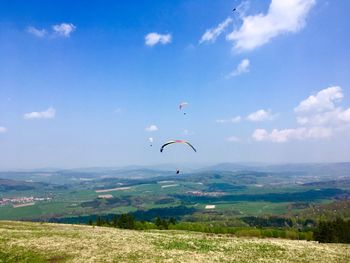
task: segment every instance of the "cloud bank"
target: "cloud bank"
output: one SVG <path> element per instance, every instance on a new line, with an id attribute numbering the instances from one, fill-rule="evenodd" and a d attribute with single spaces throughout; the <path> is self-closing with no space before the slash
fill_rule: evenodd
<path id="1" fill-rule="evenodd" d="M 319 112 L 327 110 L 331 110 L 335 108 L 335 103 L 343 99 L 343 95 L 342 90 L 339 86 L 333 86 L 322 90 L 317 93 L 317 94 L 309 96 L 308 98 L 300 102 L 298 106 L 293 110 L 298 113 L 300 112 L 304 112 L 317 111 Z"/>
<path id="2" fill-rule="evenodd" d="M 350 126 L 350 107 L 345 109 L 337 105 L 345 97 L 340 86 L 332 86 L 331 87 L 325 88 L 303 100 L 294 108 L 294 112 L 297 114 L 296 119 L 300 127 L 285 129 L 274 129 L 270 132 L 264 129 L 257 129 L 253 132 L 252 137 L 255 141 L 268 141 L 281 143 L 293 140 L 318 139 L 330 137 L 338 132 L 338 131 L 349 130 Z"/>
<path id="3" fill-rule="evenodd" d="M 35 112 L 25 113 L 23 117 L 23 118 L 27 120 L 36 119 L 51 119 L 55 118 L 56 111 L 55 110 L 53 107 L 51 107 L 47 109 L 47 110 L 39 112 Z"/>
<path id="4" fill-rule="evenodd" d="M 76 30 L 76 26 L 75 26 L 71 23 L 60 23 L 62 24 L 53 25 L 52 28 L 55 33 L 59 36 L 66 37 L 66 38 L 70 37 L 71 33 L 75 31 Z"/>
<path id="5" fill-rule="evenodd" d="M 40 38 L 42 38 L 46 36 L 47 32 L 45 29 L 39 29 L 32 26 L 28 26 L 30 27 L 27 27 L 27 31 L 28 33 Z"/>
<path id="6" fill-rule="evenodd" d="M 332 135 L 332 131 L 330 128 L 320 127 L 310 127 L 312 128 L 298 127 L 300 128 L 286 129 L 277 130 L 279 129 L 273 129 L 270 133 L 264 129 L 257 129 L 253 132 L 252 137 L 255 141 L 268 141 L 280 143 L 286 142 L 294 139 L 296 140 L 315 139 L 330 137 Z"/>
<path id="7" fill-rule="evenodd" d="M 62 23 L 60 24 L 52 25 L 51 27 L 52 31 L 50 33 L 48 30 L 44 29 L 40 29 L 33 26 L 28 26 L 26 30 L 28 33 L 33 35 L 39 38 L 52 37 L 60 37 L 69 38 L 72 33 L 76 30 L 76 26 L 71 23 Z"/>
<path id="8" fill-rule="evenodd" d="M 269 120 L 273 120 L 276 116 L 276 114 L 273 114 L 271 110 L 267 110 L 261 109 L 257 111 L 252 113 L 247 116 L 247 120 L 254 122 L 259 122 Z"/>
<path id="9" fill-rule="evenodd" d="M 234 48 L 239 51 L 252 50 L 269 42 L 273 38 L 285 33 L 295 33 L 301 30 L 305 25 L 307 16 L 316 2 L 315 0 L 272 0 L 267 13 L 266 14 L 260 13 L 256 15 L 251 15 L 242 17 L 243 22 L 241 26 L 238 30 L 235 30 L 226 36 L 226 39 L 234 43 Z"/>
<path id="10" fill-rule="evenodd" d="M 151 132 L 158 131 L 159 130 L 157 126 L 153 124 L 151 125 L 150 126 L 145 128 L 146 131 Z"/>
<path id="11" fill-rule="evenodd" d="M 171 43 L 172 39 L 172 35 L 170 34 L 161 34 L 154 32 L 150 33 L 145 36 L 145 45 L 150 46 L 154 46 L 158 44 L 163 44 L 163 45 Z"/>
<path id="12" fill-rule="evenodd" d="M 232 18 L 228 17 L 228 18 L 218 25 L 217 27 L 206 30 L 206 31 L 202 36 L 199 42 L 201 44 L 205 42 L 210 42 L 212 43 L 216 41 L 217 37 L 219 37 L 229 25 L 233 22 Z"/>
<path id="13" fill-rule="evenodd" d="M 228 75 L 228 79 L 229 78 L 241 75 L 241 74 L 248 73 L 249 71 L 250 63 L 249 59 L 243 59 L 237 66 L 235 70 Z"/>

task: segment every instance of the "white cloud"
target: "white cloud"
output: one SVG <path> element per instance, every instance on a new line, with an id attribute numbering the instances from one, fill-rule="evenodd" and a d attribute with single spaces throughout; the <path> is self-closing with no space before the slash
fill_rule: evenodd
<path id="1" fill-rule="evenodd" d="M 5 127 L 0 126 L 0 133 L 6 133 L 7 132 L 7 128 Z"/>
<path id="2" fill-rule="evenodd" d="M 45 36 L 46 36 L 47 32 L 45 29 L 38 29 L 32 26 L 28 26 L 30 27 L 27 27 L 27 32 L 37 37 L 41 38 Z"/>
<path id="3" fill-rule="evenodd" d="M 247 116 L 247 120 L 255 122 L 270 120 L 273 120 L 277 115 L 272 113 L 272 111 L 271 110 L 267 110 L 261 109 L 257 111 L 252 113 Z"/>
<path id="4" fill-rule="evenodd" d="M 158 131 L 158 127 L 155 125 L 150 125 L 150 126 L 145 128 L 146 131 L 151 132 Z"/>
<path id="5" fill-rule="evenodd" d="M 350 108 L 349 108 L 345 110 L 340 112 L 340 114 L 338 116 L 339 120 L 341 120 L 345 122 L 350 122 Z"/>
<path id="6" fill-rule="evenodd" d="M 55 114 L 56 112 L 54 108 L 52 107 L 51 107 L 47 109 L 47 110 L 39 112 L 35 112 L 25 113 L 23 117 L 25 118 L 23 119 L 51 119 L 55 118 Z"/>
<path id="7" fill-rule="evenodd" d="M 297 118 L 297 122 L 301 125 L 316 126 L 338 126 L 345 125 L 350 123 L 350 108 L 344 109 L 336 105 L 338 103 L 343 99 L 344 95 L 343 95 L 341 87 L 337 86 L 333 86 L 325 89 L 321 90 L 314 95 L 309 96 L 308 98 L 300 102 L 298 106 L 293 110 L 298 114 Z"/>
<path id="8" fill-rule="evenodd" d="M 241 140 L 237 137 L 235 136 L 231 136 L 225 139 L 228 141 L 231 142 L 238 142 Z"/>
<path id="9" fill-rule="evenodd" d="M 170 34 L 161 34 L 154 32 L 150 33 L 145 36 L 145 44 L 148 46 L 153 46 L 157 44 L 163 44 L 163 45 L 171 43 L 172 39 L 172 35 Z"/>
<path id="10" fill-rule="evenodd" d="M 240 51 L 247 50 L 252 50 L 269 42 L 273 38 L 284 33 L 295 33 L 302 29 L 306 23 L 306 18 L 309 12 L 316 2 L 316 0 L 272 0 L 269 7 L 267 14 L 260 13 L 256 15 L 246 16 L 242 18 L 243 22 L 240 28 L 227 35 L 227 40 L 234 42 L 235 49 Z"/>
<path id="11" fill-rule="evenodd" d="M 301 140 L 326 138 L 330 137 L 336 133 L 344 131 L 348 132 L 350 127 L 350 107 L 345 109 L 344 109 L 336 105 L 344 98 L 342 90 L 339 86 L 334 86 L 322 90 L 302 101 L 299 104 L 294 110 L 297 115 L 297 122 L 301 127 L 286 129 L 273 129 L 270 133 L 264 129 L 257 129 L 252 133 L 252 138 L 257 141 L 286 142 L 292 140 Z"/>
<path id="12" fill-rule="evenodd" d="M 56 35 L 64 37 L 70 37 L 70 34 L 76 30 L 76 26 L 75 26 L 71 23 L 60 23 L 62 24 L 53 25 L 52 28 Z"/>
<path id="13" fill-rule="evenodd" d="M 217 27 L 206 30 L 206 31 L 202 36 L 199 42 L 200 44 L 204 42 L 212 42 L 212 43 L 216 41 L 217 37 L 221 35 L 228 25 L 233 22 L 232 18 L 228 17 L 228 18 L 218 25 Z"/>
<path id="14" fill-rule="evenodd" d="M 301 112 L 318 111 L 318 112 L 326 110 L 330 110 L 334 109 L 335 105 L 335 101 L 336 102 L 340 101 L 343 97 L 342 89 L 338 86 L 334 86 L 326 88 L 320 91 L 315 95 L 311 95 L 306 99 L 300 102 L 300 104 L 293 110 L 296 112 Z"/>
<path id="15" fill-rule="evenodd" d="M 235 70 L 228 75 L 228 78 L 237 76 L 242 74 L 245 73 L 249 72 L 250 63 L 249 59 L 243 59 L 237 66 Z"/>
<path id="16" fill-rule="evenodd" d="M 189 129 L 185 129 L 182 134 L 185 136 L 190 136 L 196 134 L 192 131 L 187 130 Z"/>
<path id="17" fill-rule="evenodd" d="M 216 122 L 221 124 L 228 123 L 236 123 L 240 122 L 242 118 L 240 117 L 242 116 L 236 116 L 236 117 L 229 119 L 220 119 L 216 120 Z"/>
<path id="18" fill-rule="evenodd" d="M 293 129 L 285 129 L 279 130 L 274 128 L 270 133 L 264 129 L 257 129 L 253 132 L 252 137 L 255 141 L 267 141 L 279 143 L 283 143 L 292 140 L 318 139 L 323 138 L 331 137 L 333 130 L 330 128 L 314 126 L 309 128 L 301 127 Z"/>
<path id="19" fill-rule="evenodd" d="M 257 129 L 253 132 L 252 137 L 253 139 L 257 141 L 261 141 L 266 140 L 269 136 L 268 132 L 264 129 Z"/>
<path id="20" fill-rule="evenodd" d="M 336 108 L 333 110 L 315 114 L 311 114 L 306 116 L 298 116 L 297 118 L 297 122 L 302 125 L 340 125 L 346 123 L 350 123 L 350 108 L 343 110 L 340 108 Z"/>

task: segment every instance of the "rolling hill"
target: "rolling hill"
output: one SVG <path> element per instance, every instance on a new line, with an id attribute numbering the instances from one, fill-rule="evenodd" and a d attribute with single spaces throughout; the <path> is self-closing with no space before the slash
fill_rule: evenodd
<path id="1" fill-rule="evenodd" d="M 0 262 L 320 262 L 350 262 L 350 245 L 340 244 L 321 244 L 309 241 L 296 241 L 277 239 L 239 238 L 227 235 L 218 235 L 181 231 L 138 231 L 88 226 L 22 222 L 0 221 Z"/>

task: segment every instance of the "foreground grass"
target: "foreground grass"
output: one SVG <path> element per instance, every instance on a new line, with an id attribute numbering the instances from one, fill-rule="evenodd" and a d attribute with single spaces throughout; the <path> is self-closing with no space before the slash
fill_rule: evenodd
<path id="1" fill-rule="evenodd" d="M 214 235 L 201 233 L 181 231 L 138 231 L 86 226 L 0 221 L 0 262 L 110 262 L 319 262 L 350 262 L 350 245 L 338 244 L 319 244 L 315 242 L 283 240 L 279 239 L 260 239 L 238 238 L 226 235 Z"/>

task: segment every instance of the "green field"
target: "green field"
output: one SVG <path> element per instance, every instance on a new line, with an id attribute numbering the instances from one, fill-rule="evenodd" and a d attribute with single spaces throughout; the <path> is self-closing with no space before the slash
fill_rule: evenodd
<path id="1" fill-rule="evenodd" d="M 252 216 L 265 217 L 269 216 L 292 217 L 302 215 L 313 218 L 319 218 L 319 214 L 312 210 L 315 205 L 331 204 L 327 209 L 331 211 L 334 201 L 340 215 L 348 215 L 350 210 L 348 206 L 342 207 L 336 204 L 340 200 L 346 200 L 350 193 L 350 184 L 349 175 L 344 175 L 342 169 L 339 175 L 332 169 L 332 174 L 324 174 L 320 176 L 311 172 L 299 173 L 301 171 L 275 172 L 233 171 L 204 171 L 175 176 L 168 172 L 164 172 L 162 176 L 156 176 L 163 172 L 146 170 L 143 178 L 141 169 L 135 171 L 131 170 L 123 171 L 108 170 L 101 172 L 55 172 L 49 177 L 45 174 L 25 172 L 8 173 L 2 172 L 0 176 L 7 179 L 0 179 L 0 198 L 43 197 L 50 197 L 49 201 L 38 201 L 32 206 L 14 208 L 11 202 L 0 206 L 0 220 L 21 220 L 44 221 L 92 215 L 98 215 L 117 214 L 158 209 L 158 216 L 169 217 L 166 213 L 166 208 L 185 207 L 189 210 L 176 217 L 177 220 L 199 220 L 203 218 L 227 221 L 231 219 L 236 222 L 240 217 Z M 112 195 L 110 199 L 97 198 L 102 194 Z M 214 209 L 205 209 L 206 205 L 215 205 Z M 335 217 L 330 212 L 326 211 L 327 217 Z M 117 172 L 115 177 L 104 177 Z M 21 180 L 30 178 L 30 182 Z M 98 190 L 106 190 L 100 194 Z M 148 220 L 155 220 L 148 216 Z M 138 178 L 133 176 L 134 171 Z M 118 189 L 125 186 L 127 189 Z M 320 211 L 325 211 L 321 206 Z M 340 180 L 334 180 L 338 176 Z"/>

